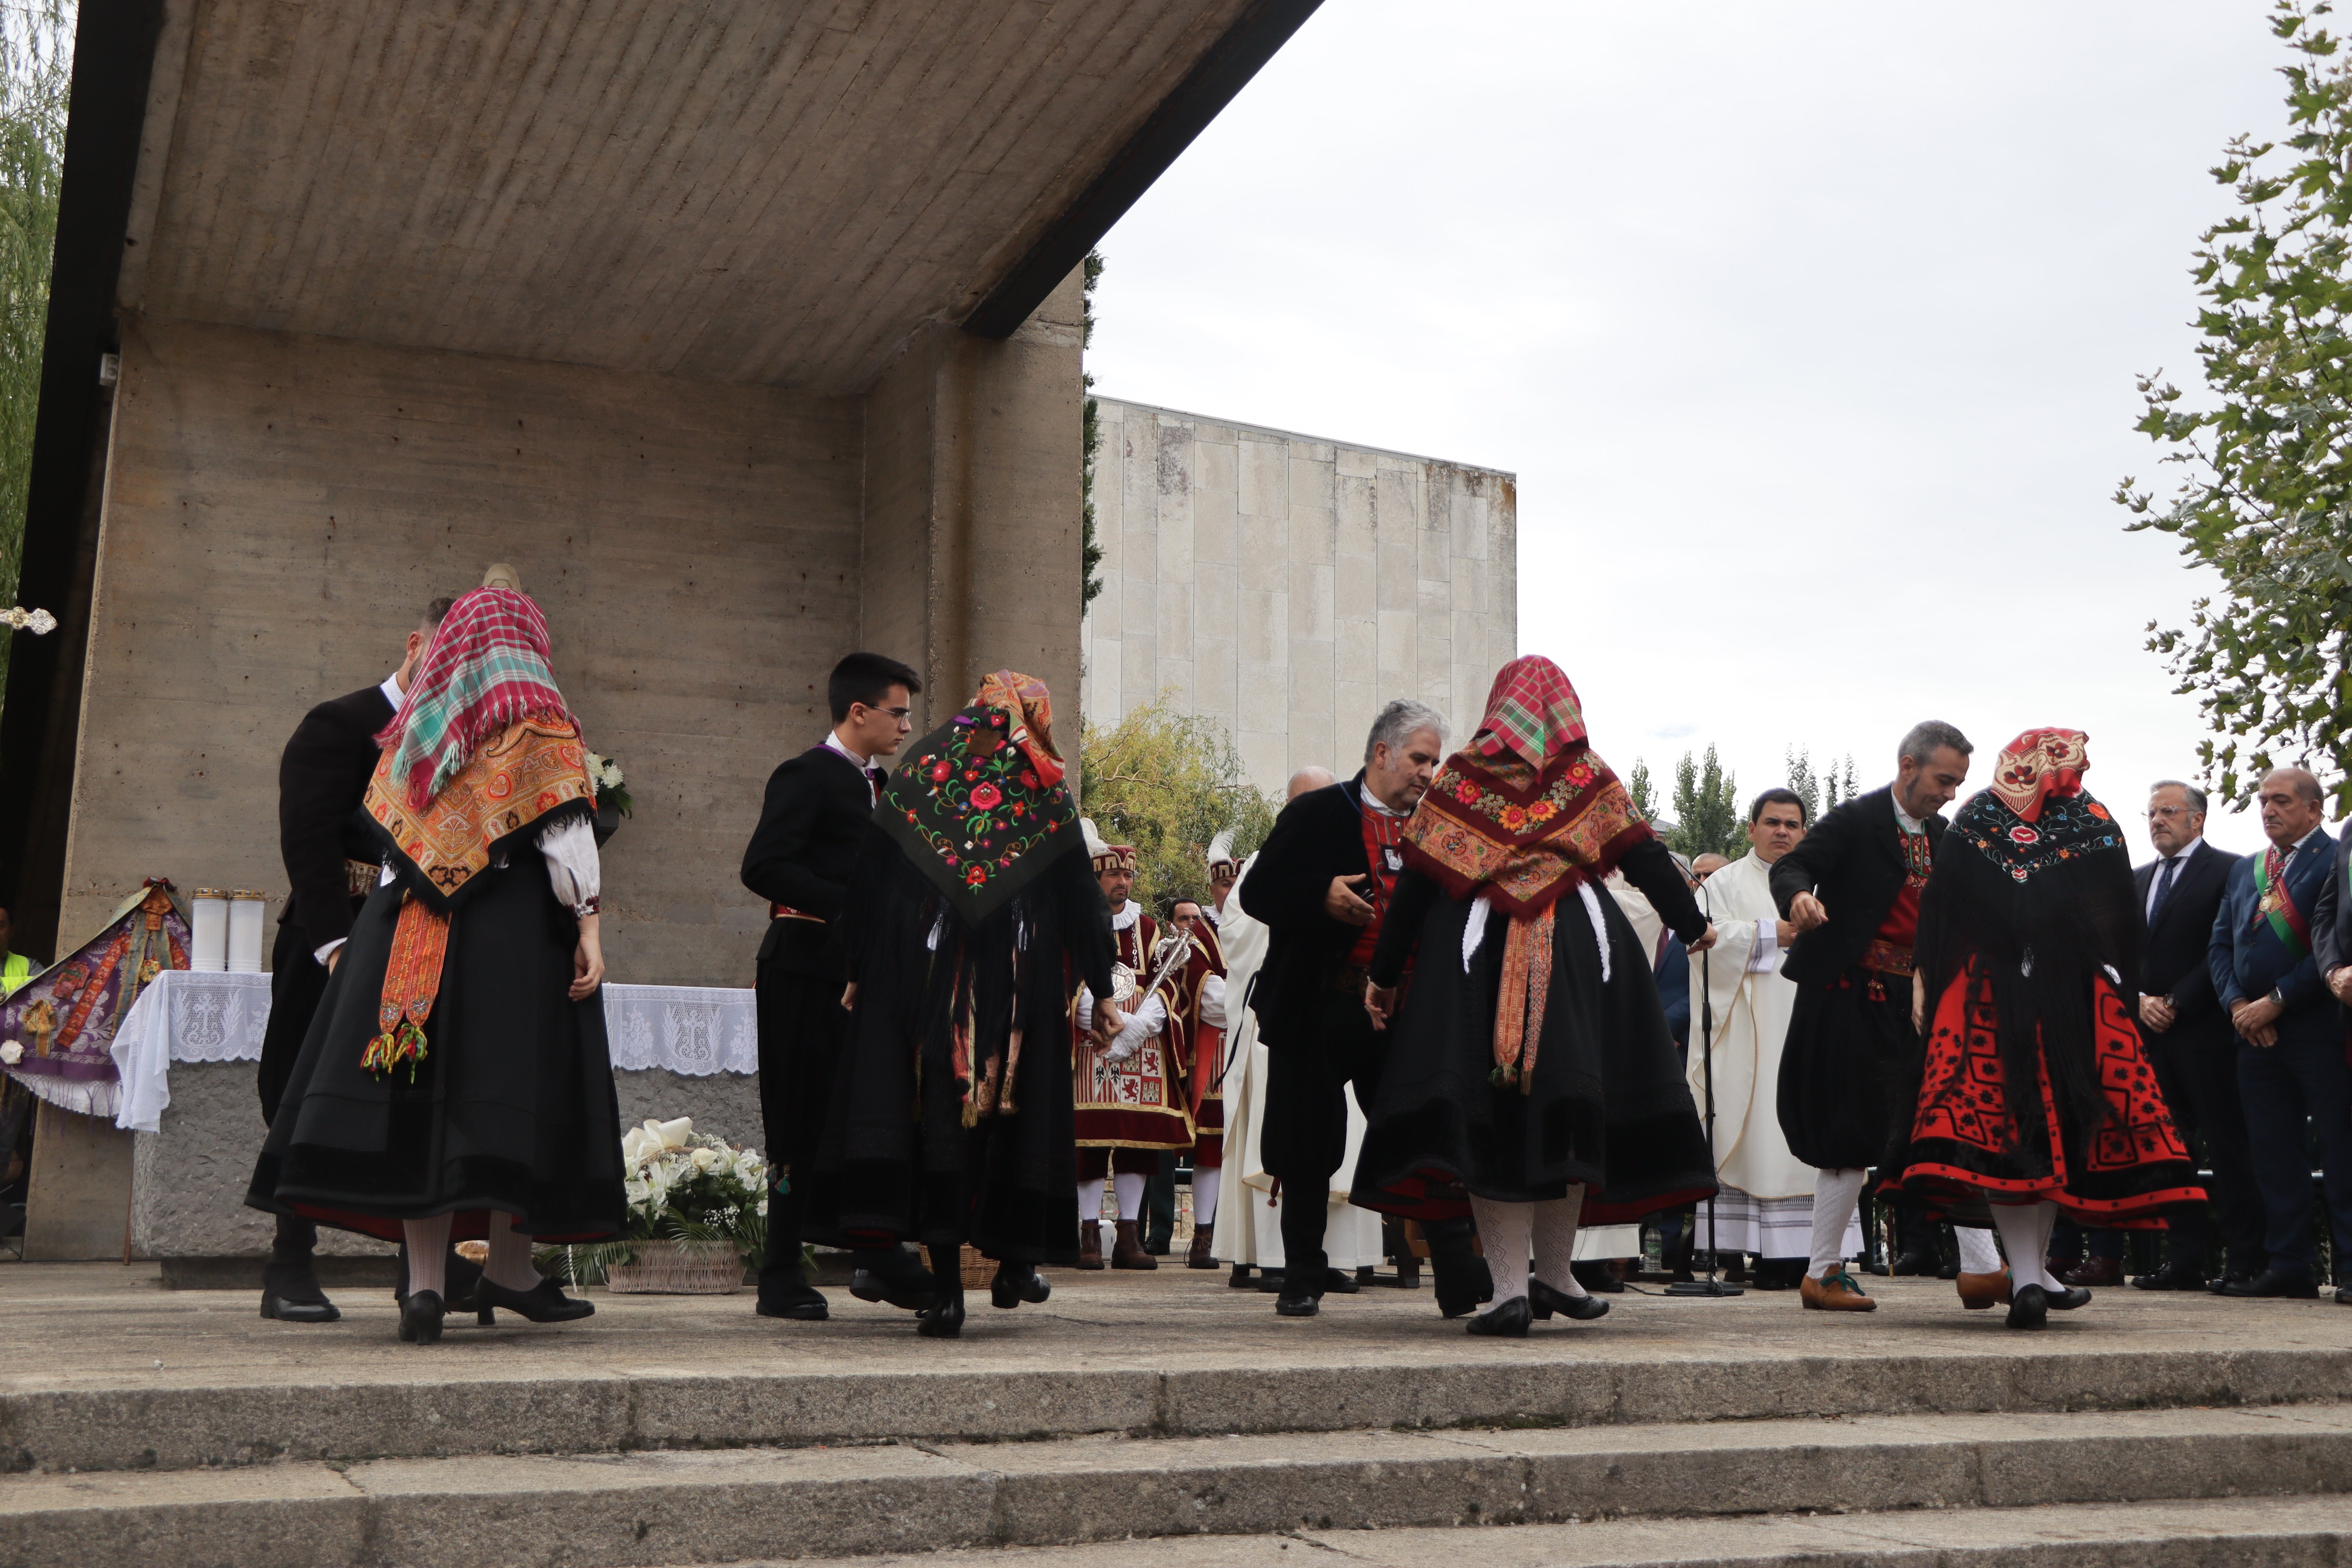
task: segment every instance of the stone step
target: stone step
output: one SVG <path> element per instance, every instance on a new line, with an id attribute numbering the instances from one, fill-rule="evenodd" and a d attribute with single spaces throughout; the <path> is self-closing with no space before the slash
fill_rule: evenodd
<path id="1" fill-rule="evenodd" d="M 499 1349 L 564 1346 L 561 1330 L 451 1331 L 468 1342 L 369 1361 L 365 1373 L 335 1378 L 309 1368 L 277 1381 L 176 1383 L 168 1368 L 137 1386 L 57 1386 L 0 1394 L 0 1469 L 43 1472 L 170 1469 L 272 1462 L 447 1458 L 478 1453 L 622 1453 L 648 1449 L 915 1440 L 1026 1440 L 1097 1433 L 1156 1436 L 1400 1428 L 1597 1426 L 1917 1413 L 2035 1412 L 2283 1405 L 2352 1395 L 2352 1349 L 2326 1345 L 2072 1351 L 2050 1338 L 1979 1334 L 1985 1350 L 1963 1353 L 1626 1355 L 1602 1360 L 1521 1345 L 1519 1357 L 1188 1365 L 1178 1370 L 997 1363 L 980 1345 L 908 1342 L 939 1353 L 938 1370 L 862 1371 L 851 1352 L 830 1371 L 677 1370 L 653 1363 L 572 1367 L 559 1354 L 511 1367 Z M 319 1345 L 338 1330 L 282 1330 Z M 1161 1341 L 1168 1361 L 1200 1359 Z"/>
<path id="2" fill-rule="evenodd" d="M 939 1552 L 923 1559 L 923 1568 L 1782 1568 L 1799 1561 L 1813 1568 L 2339 1568 L 2352 1554 L 2352 1498 L 2324 1496 L 1808 1515 L 1619 1521 L 1486 1531 L 1469 1540 L 1458 1529 L 1436 1528 L 1154 1539 L 1067 1547 L 982 1549 Z M 871 1559 L 800 1561 L 794 1568 L 870 1568 Z"/>
<path id="3" fill-rule="evenodd" d="M 922 1444 L 289 1464 L 197 1471 L 0 1478 L 0 1561 L 29 1568 L 133 1561 L 147 1568 L 531 1564 L 589 1568 L 1054 1545 L 1208 1535 L 1248 1536 L 1481 1525 L 1559 1525 L 1596 1519 L 2021 1508 L 2237 1497 L 2322 1497 L 2352 1488 L 2352 1405 L 2298 1405 L 2266 1409 L 1950 1415 L 1525 1430 L 1370 1431 L 1175 1438 L 1081 1437 L 1032 1443 Z M 471 1390 L 477 1426 L 503 1419 L 499 1389 Z M 1508 1544 L 1516 1531 L 1478 1536 Z"/>

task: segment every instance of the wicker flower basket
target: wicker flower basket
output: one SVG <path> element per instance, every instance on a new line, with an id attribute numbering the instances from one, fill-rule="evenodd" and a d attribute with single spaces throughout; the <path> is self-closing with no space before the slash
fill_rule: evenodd
<path id="1" fill-rule="evenodd" d="M 960 1270 L 962 1285 L 967 1289 L 986 1288 L 992 1282 L 997 1266 L 994 1260 L 987 1258 L 968 1243 L 961 1247 L 960 1256 Z"/>
<path id="2" fill-rule="evenodd" d="M 605 1287 L 615 1293 L 733 1294 L 740 1289 L 745 1268 L 735 1243 L 730 1240 L 688 1240 L 659 1238 L 635 1242 L 635 1263 L 611 1266 L 606 1272 Z"/>

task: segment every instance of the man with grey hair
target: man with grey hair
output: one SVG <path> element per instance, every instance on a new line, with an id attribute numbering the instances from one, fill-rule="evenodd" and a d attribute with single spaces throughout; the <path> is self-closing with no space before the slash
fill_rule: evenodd
<path id="1" fill-rule="evenodd" d="M 1915 1074 L 1921 1051 L 1914 995 L 1913 953 L 1919 904 L 1946 823 L 1938 814 L 1965 781 L 1972 747 L 1951 724 L 1931 720 L 1914 726 L 1899 744 L 1897 779 L 1830 810 L 1770 870 L 1769 886 L 1778 911 L 1797 931 L 1781 973 L 1798 986 L 1777 1078 L 1777 1112 L 1791 1154 L 1815 1168 L 1812 1256 L 1800 1287 L 1804 1308 L 1865 1312 L 1876 1306 L 1845 1268 L 1843 1245 L 1869 1167 L 1882 1161 L 1891 1136 L 1889 1089 Z M 1960 1293 L 1965 1305 L 1989 1308 L 2002 1293 L 1999 1258 L 1986 1232 L 1962 1229 Z"/>
<path id="2" fill-rule="evenodd" d="M 2215 990 L 2209 957 L 2214 921 L 2238 857 L 2215 848 L 2202 837 L 2208 803 L 2204 790 L 2169 778 L 2151 785 L 2145 820 L 2157 858 L 2134 873 L 2147 931 L 2141 950 L 2139 1021 L 2161 1091 L 2180 1131 L 2198 1138 L 2213 1175 L 2207 1187 L 2218 1211 L 2227 1255 L 2225 1278 L 2250 1279 L 2263 1260 L 2263 1211 L 2252 1180 L 2245 1123 L 2238 1092 L 2235 1033 Z M 2143 1289 L 2199 1289 L 2207 1286 L 2209 1270 L 2202 1213 L 2168 1224 L 2164 1266 L 2130 1282 Z M 2063 1284 L 2090 1282 L 2062 1273 Z"/>
<path id="3" fill-rule="evenodd" d="M 2315 956 L 2323 900 L 2334 887 L 2337 847 L 2324 826 L 2325 795 L 2315 776 L 2299 766 L 2273 769 L 2258 784 L 2256 799 L 2269 848 L 2233 868 L 2212 930 L 2210 961 L 2214 988 L 2237 1033 L 2236 1068 L 2256 1184 L 2263 1201 L 2267 1265 L 2252 1279 L 2225 1279 L 2219 1292 L 2226 1296 L 2315 1298 L 2319 1290 L 2308 1149 L 2315 1142 L 2335 1240 L 2337 1279 L 2347 1279 L 2346 1245 L 2352 1242 L 2352 1071 L 2345 1060 L 2343 1016 Z M 2341 942 L 2333 931 L 2340 899 L 2327 906 L 2330 952 Z M 2352 1301 L 2352 1291 L 2338 1289 L 2338 1300 Z"/>
<path id="4" fill-rule="evenodd" d="M 1387 703 L 1367 736 L 1364 767 L 1351 779 L 1302 794 L 1286 805 L 1237 891 L 1242 910 L 1268 927 L 1268 948 L 1251 1005 L 1268 1053 L 1261 1153 L 1265 1171 L 1281 1184 L 1285 1275 L 1276 1310 L 1286 1317 L 1313 1317 L 1328 1289 L 1353 1290 L 1355 1282 L 1331 1269 L 1324 1243 L 1328 1188 L 1348 1151 L 1349 1087 L 1361 1109 L 1376 1097 L 1388 1037 L 1375 1029 L 1363 1004 L 1369 965 L 1400 869 L 1404 829 L 1444 756 L 1448 726 L 1435 709 L 1410 699 Z M 1472 1248 L 1467 1219 L 1427 1226 L 1440 1307 L 1448 1318 L 1472 1310 L 1490 1287 Z"/>

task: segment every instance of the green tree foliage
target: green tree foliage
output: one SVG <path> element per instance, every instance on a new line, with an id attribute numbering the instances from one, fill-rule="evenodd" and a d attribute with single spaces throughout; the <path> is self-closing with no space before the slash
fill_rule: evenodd
<path id="1" fill-rule="evenodd" d="M 1637 759 L 1624 781 L 1629 795 L 1637 809 L 1645 820 L 1654 822 L 1660 818 L 1660 809 L 1656 799 L 1654 781 L 1644 761 Z"/>
<path id="2" fill-rule="evenodd" d="M 1673 808 L 1675 823 L 1665 836 L 1670 847 L 1689 858 L 1710 852 L 1736 857 L 1746 852 L 1744 807 L 1738 797 L 1737 775 L 1721 767 L 1715 747 L 1710 743 L 1700 761 L 1687 752 L 1676 765 Z"/>
<path id="3" fill-rule="evenodd" d="M 1082 373 L 1082 384 L 1087 395 L 1082 407 L 1082 615 L 1102 590 L 1104 584 L 1098 574 L 1103 552 L 1097 539 L 1093 491 L 1100 437 L 1098 402 L 1091 394 L 1095 377 L 1089 372 Z M 1082 349 L 1089 348 L 1096 322 L 1092 300 L 1105 263 L 1099 250 L 1090 250 L 1084 263 Z"/>
<path id="4" fill-rule="evenodd" d="M 2168 505 L 2125 479 L 2115 498 L 2135 515 L 2127 528 L 2176 535 L 2183 556 L 2219 574 L 2220 592 L 2194 603 L 2188 629 L 2149 627 L 2149 648 L 2165 656 L 2183 694 L 2195 695 L 2214 735 L 2200 744 L 2202 766 L 2224 795 L 2242 798 L 2268 766 L 2293 760 L 2332 773 L 2338 807 L 2352 807 L 2352 673 L 2346 670 L 2347 637 L 2352 635 L 2352 346 L 2346 325 L 2352 297 L 2352 68 L 2340 57 L 2340 40 L 2316 24 L 2333 9 L 2325 0 L 2278 0 L 2269 26 L 2287 47 L 2287 135 L 2275 142 L 2232 139 L 2212 175 L 2234 195 L 2237 211 L 2201 234 L 2192 276 L 2206 303 L 2198 310 L 2199 353 L 2210 397 L 2194 408 L 2158 373 L 2139 378 L 2146 411 L 2138 425 L 2185 473 Z"/>
<path id="5" fill-rule="evenodd" d="M 1854 766 L 1850 753 L 1842 760 L 1825 758 L 1817 773 L 1807 747 L 1790 747 L 1784 753 L 1788 787 L 1802 800 L 1808 824 L 1817 820 L 1822 814 L 1855 796 Z"/>
<path id="6" fill-rule="evenodd" d="M 1215 721 L 1174 711 L 1172 691 L 1162 691 L 1153 701 L 1131 710 L 1111 730 L 1081 725 L 1082 808 L 1110 842 L 1134 844 L 1139 854 L 1135 897 L 1156 907 L 1171 897 L 1208 900 L 1206 847 L 1218 832 L 1232 826 L 1237 859 L 1257 848 L 1271 827 L 1279 802 L 1247 783 L 1237 747 Z"/>
<path id="7" fill-rule="evenodd" d="M 41 366 L 68 96 L 75 9 L 71 0 L 15 0 L 0 4 L 0 607 L 16 603 Z M 0 628 L 0 689 L 4 689 L 11 635 Z"/>

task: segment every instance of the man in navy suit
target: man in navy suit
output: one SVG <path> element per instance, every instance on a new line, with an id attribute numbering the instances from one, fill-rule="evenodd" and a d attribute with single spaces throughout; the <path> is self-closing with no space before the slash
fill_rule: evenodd
<path id="1" fill-rule="evenodd" d="M 2256 1181 L 2263 1202 L 2268 1266 L 2252 1279 L 2223 1281 L 2221 1295 L 2313 1298 L 2319 1294 L 2305 1120 L 2315 1138 L 2341 1271 L 2347 1238 L 2352 1238 L 2352 1068 L 2346 1063 L 2343 1016 L 2314 957 L 2314 917 L 2334 870 L 2336 843 L 2321 826 L 2324 796 L 2315 776 L 2302 768 L 2280 768 L 2263 777 L 2256 798 L 2270 848 L 2233 868 L 2211 935 L 2210 963 L 2214 990 L 2236 1027 L 2238 1078 Z"/>
<path id="2" fill-rule="evenodd" d="M 2147 930 L 2141 955 L 2139 1022 L 2161 1089 L 2179 1128 L 2198 1138 L 2213 1176 L 2208 1185 L 2219 1215 L 2227 1257 L 2225 1279 L 2251 1279 L 2266 1266 L 2263 1206 L 2252 1171 L 2245 1122 L 2238 1089 L 2236 1033 L 2216 991 L 2210 960 L 2214 922 L 2238 858 L 2212 847 L 2202 837 L 2207 808 L 2206 793 L 2183 782 L 2167 779 L 2152 786 L 2146 820 L 2158 858 L 2134 872 Z M 2204 1289 L 2210 1273 L 2202 1214 L 2171 1220 L 2164 1266 L 2130 1282 L 2144 1290 Z"/>

